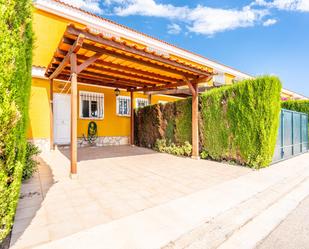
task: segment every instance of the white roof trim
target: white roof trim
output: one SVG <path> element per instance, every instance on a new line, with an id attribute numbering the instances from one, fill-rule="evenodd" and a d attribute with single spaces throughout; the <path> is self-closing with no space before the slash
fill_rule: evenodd
<path id="1" fill-rule="evenodd" d="M 249 78 L 253 77 L 234 69 L 199 56 L 155 39 L 116 24 L 104 20 L 100 18 L 76 9 L 51 0 L 36 0 L 34 4 L 36 8 L 80 23 L 92 28 L 95 28 L 107 32 L 111 33 L 116 36 L 121 36 L 146 45 L 158 50 L 162 50 L 167 53 L 173 54 L 192 61 L 209 67 L 217 71 L 222 71 L 233 75 L 237 77 L 245 78 Z"/>
<path id="2" fill-rule="evenodd" d="M 284 93 L 290 95 L 294 98 L 305 100 L 308 100 L 308 97 L 305 96 L 294 92 L 287 89 L 282 89 L 282 93 Z"/>

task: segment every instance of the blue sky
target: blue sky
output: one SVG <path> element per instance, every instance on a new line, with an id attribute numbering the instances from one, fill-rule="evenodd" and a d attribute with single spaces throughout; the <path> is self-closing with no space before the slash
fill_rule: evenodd
<path id="1" fill-rule="evenodd" d="M 251 0 L 246 1 L 236 0 L 232 1 L 224 0 L 217 1 L 201 0 L 182 1 L 178 0 L 74 0 L 62 0 L 64 1 L 93 12 L 107 18 L 189 50 L 196 52 L 208 58 L 222 63 L 252 75 L 274 74 L 279 76 L 285 88 L 292 90 L 309 97 L 309 0 Z"/>

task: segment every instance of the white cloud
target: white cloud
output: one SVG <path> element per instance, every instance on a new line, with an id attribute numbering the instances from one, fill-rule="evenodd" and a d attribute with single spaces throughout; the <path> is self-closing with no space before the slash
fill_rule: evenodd
<path id="1" fill-rule="evenodd" d="M 212 8 L 200 5 L 194 8 L 191 8 L 187 6 L 175 6 L 171 4 L 164 4 L 158 3 L 154 0 L 104 0 L 108 5 L 115 4 L 114 9 L 114 14 L 121 16 L 137 15 L 146 16 L 160 17 L 178 21 L 187 24 L 187 29 L 191 32 L 208 35 L 210 36 L 216 33 L 243 27 L 253 26 L 258 23 L 261 22 L 262 18 L 268 14 L 268 10 L 260 10 L 252 9 L 249 5 L 240 9 L 232 9 Z"/>
<path id="2" fill-rule="evenodd" d="M 99 14 L 102 14 L 103 12 L 102 8 L 100 6 L 100 0 L 62 0 L 62 2 L 69 4 L 78 8 L 80 8 L 89 11 Z"/>
<path id="3" fill-rule="evenodd" d="M 170 34 L 179 34 L 181 32 L 181 28 L 178 24 L 172 23 L 174 24 L 169 24 L 167 27 L 169 35 Z"/>
<path id="4" fill-rule="evenodd" d="M 239 10 L 233 9 L 225 9 L 213 8 L 198 6 L 192 10 L 188 16 L 188 19 L 192 21 L 192 24 L 187 27 L 192 32 L 209 35 L 212 35 L 218 32 L 222 32 L 228 30 L 232 30 L 238 28 L 248 27 L 253 26 L 265 16 L 268 14 L 268 11 L 262 10 L 254 10 L 249 7 L 245 7 Z"/>
<path id="5" fill-rule="evenodd" d="M 111 3 L 112 1 L 121 5 L 114 8 L 115 14 L 120 15 L 118 16 L 140 15 L 147 16 L 162 17 L 171 18 L 169 19 L 175 18 L 180 19 L 178 18 L 183 18 L 187 15 L 188 9 L 189 11 L 188 7 L 177 7 L 170 4 L 158 4 L 153 0 L 107 0 Z"/>
<path id="6" fill-rule="evenodd" d="M 263 22 L 263 26 L 269 26 L 273 25 L 277 23 L 277 20 L 275 19 L 267 19 L 267 20 Z"/>
<path id="7" fill-rule="evenodd" d="M 266 7 L 271 8 L 276 8 L 282 10 L 290 10 L 295 11 L 308 12 L 309 10 L 309 0 L 276 0 L 270 1 L 260 0 L 256 0 L 254 4 L 257 5 Z"/>

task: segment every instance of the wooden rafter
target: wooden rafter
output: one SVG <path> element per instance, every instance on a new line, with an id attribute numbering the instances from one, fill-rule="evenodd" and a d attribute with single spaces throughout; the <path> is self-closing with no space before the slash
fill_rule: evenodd
<path id="1" fill-rule="evenodd" d="M 150 95 L 155 95 L 159 94 L 166 95 L 188 95 L 188 96 L 192 95 L 192 91 L 191 93 L 190 89 L 184 88 L 176 88 L 174 89 L 163 90 L 157 91 L 149 91 L 145 92 L 145 94 Z M 206 87 L 200 87 L 198 88 L 199 92 L 205 92 L 203 91 L 211 89 L 214 87 L 208 86 Z"/>
<path id="2" fill-rule="evenodd" d="M 80 73 L 81 72 L 88 67 L 102 56 L 102 54 L 100 53 L 96 53 L 96 54 L 92 56 L 82 63 L 83 64 L 78 65 L 77 69 L 77 73 Z"/>
<path id="3" fill-rule="evenodd" d="M 56 69 L 49 77 L 51 79 L 53 79 L 59 75 L 65 66 L 70 63 L 70 58 L 72 54 L 78 52 L 82 45 L 84 40 L 84 37 L 81 33 L 77 38 L 73 45 L 71 47 L 62 61 Z"/>
<path id="4" fill-rule="evenodd" d="M 124 80 L 124 81 L 131 80 L 144 83 L 146 85 L 151 85 L 169 83 L 169 82 L 155 80 L 150 78 L 141 76 L 137 76 L 133 74 L 126 73 L 124 72 L 120 73 L 117 71 L 112 69 L 108 69 L 100 67 L 93 65 L 87 66 L 87 70 L 82 71 L 82 73 L 95 75 L 103 77 L 113 77 L 113 79 L 117 79 Z M 66 71 L 69 70 L 69 67 L 66 67 L 62 70 Z M 91 69 L 96 70 L 94 71 L 90 70 L 92 71 L 88 70 Z"/>
<path id="5" fill-rule="evenodd" d="M 144 78 L 148 78 L 150 80 L 157 80 L 165 82 L 177 82 L 179 79 L 170 76 L 162 75 L 158 73 L 149 72 L 145 70 L 133 68 L 134 67 L 125 66 L 118 64 L 101 60 L 100 59 L 95 61 L 92 65 L 88 66 L 90 68 L 100 67 L 101 68 L 105 68 L 105 70 L 112 70 L 113 72 L 123 74 L 123 73 L 132 75 L 141 76 Z M 50 68 L 50 72 L 56 68 L 61 61 L 62 61 L 63 57 L 59 57 L 59 56 L 58 52 L 55 58 L 55 61 Z M 82 55 L 77 55 L 78 61 L 80 63 L 82 63 L 90 58 L 86 56 Z M 61 51 L 64 52 L 66 51 Z"/>
<path id="6" fill-rule="evenodd" d="M 79 77 L 77 79 L 79 83 L 90 84 L 90 85 L 103 86 L 116 88 L 127 89 L 131 89 L 132 87 L 135 88 L 131 85 L 125 84 L 117 82 L 110 81 L 106 81 L 102 80 L 100 81 L 92 79 L 86 78 L 87 79 Z M 57 79 L 66 81 L 69 80 L 70 76 L 69 75 L 65 75 L 61 74 L 57 77 Z"/>
<path id="7" fill-rule="evenodd" d="M 158 63 L 162 63 L 166 68 L 166 65 L 179 69 L 180 69 L 199 75 L 208 75 L 209 73 L 204 70 L 200 70 L 196 68 L 191 67 L 162 57 L 154 54 L 148 53 L 144 51 L 133 48 L 119 43 L 112 40 L 105 39 L 99 36 L 93 35 L 95 34 L 90 33 L 83 29 L 79 29 L 73 26 L 74 25 L 69 25 L 67 28 L 66 32 L 73 35 L 77 36 L 81 34 L 82 34 L 86 37 L 85 38 L 91 41 L 104 45 L 123 51 L 146 58 L 150 60 L 155 61 Z"/>
<path id="8" fill-rule="evenodd" d="M 142 86 L 155 86 L 155 84 L 150 82 L 145 82 L 132 80 L 124 78 L 121 78 L 105 74 L 103 74 L 95 72 L 87 71 L 83 71 L 82 73 L 78 74 L 80 78 L 81 77 L 83 76 L 86 78 L 88 75 L 90 79 L 91 78 L 94 78 L 107 80 L 116 81 L 130 83 L 131 85 Z M 63 70 L 62 74 L 70 74 L 70 72 L 66 70 Z"/>

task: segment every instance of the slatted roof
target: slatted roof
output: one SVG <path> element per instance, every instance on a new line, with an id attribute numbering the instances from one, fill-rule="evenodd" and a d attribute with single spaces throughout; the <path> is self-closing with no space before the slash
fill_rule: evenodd
<path id="1" fill-rule="evenodd" d="M 170 55 L 158 50 L 153 49 L 141 44 L 136 44 L 120 37 L 116 37 L 109 34 L 85 28 L 81 28 L 71 24 L 67 26 L 62 38 L 46 71 L 45 75 L 51 79 L 69 80 L 71 73 L 70 57 L 73 52 L 77 55 L 77 63 L 78 81 L 82 83 L 114 87 L 125 89 L 132 91 L 158 91 L 166 89 L 171 89 L 186 85 L 188 82 L 195 83 L 206 82 L 212 77 L 212 73 L 205 67 L 191 63 L 183 59 L 176 59 Z"/>

